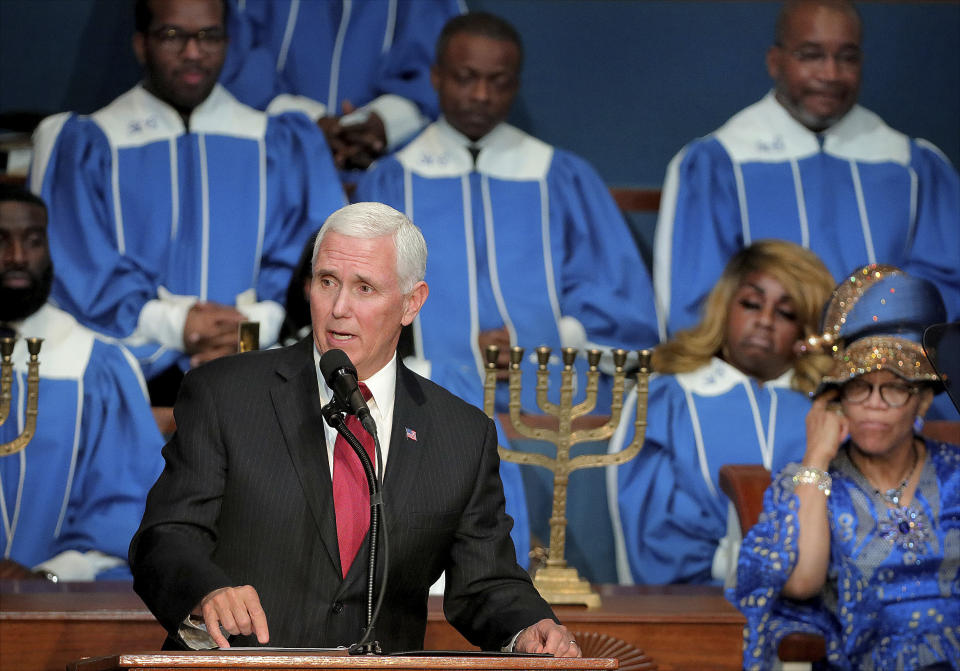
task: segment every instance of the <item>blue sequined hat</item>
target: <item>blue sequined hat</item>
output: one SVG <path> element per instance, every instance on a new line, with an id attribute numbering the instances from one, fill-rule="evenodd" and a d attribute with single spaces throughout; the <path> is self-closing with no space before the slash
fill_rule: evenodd
<path id="1" fill-rule="evenodd" d="M 829 385 L 840 384 L 855 377 L 877 370 L 888 370 L 909 381 L 937 381 L 938 377 L 922 348 L 922 335 L 927 326 L 945 321 L 946 315 L 944 303 L 936 287 L 929 281 L 913 277 L 893 266 L 872 264 L 855 270 L 836 287 L 825 309 L 821 327 L 820 345 L 834 357 L 833 367 L 822 379 L 819 392 Z"/>

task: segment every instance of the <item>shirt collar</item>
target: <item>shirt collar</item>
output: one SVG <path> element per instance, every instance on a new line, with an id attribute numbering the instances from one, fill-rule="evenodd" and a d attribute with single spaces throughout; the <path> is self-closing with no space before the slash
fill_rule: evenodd
<path id="1" fill-rule="evenodd" d="M 482 149 L 490 145 L 495 142 L 500 134 L 499 132 L 505 124 L 501 123 L 496 126 L 484 136 L 480 138 L 476 141 L 472 141 L 455 128 L 442 116 L 436 122 L 439 128 L 454 142 L 464 147 L 474 146 Z"/>
<path id="2" fill-rule="evenodd" d="M 693 371 L 676 374 L 676 378 L 681 387 L 702 396 L 714 396 L 724 394 L 730 391 L 734 386 L 755 383 L 762 388 L 791 388 L 794 372 L 792 367 L 776 378 L 765 382 L 761 382 L 744 373 L 732 365 L 718 357 L 714 355 L 708 363 Z"/>
<path id="3" fill-rule="evenodd" d="M 223 118 L 227 113 L 232 111 L 230 103 L 236 101 L 228 91 L 219 83 L 215 84 L 209 95 L 191 110 L 187 116 L 187 123 L 190 127 L 185 126 L 183 117 L 171 104 L 162 99 L 146 88 L 142 80 L 135 87 L 139 92 L 147 109 L 160 115 L 170 126 L 179 126 L 181 132 L 197 131 L 212 132 L 221 131 L 230 124 L 225 124 Z"/>
<path id="4" fill-rule="evenodd" d="M 394 403 L 397 371 L 397 357 L 393 356 L 387 364 L 373 375 L 363 381 L 371 392 L 371 399 L 368 403 L 372 410 L 376 406 L 383 417 L 392 416 L 392 408 Z M 334 394 L 324 379 L 319 369 L 320 354 L 314 341 L 313 353 L 315 368 L 317 374 L 320 397 L 323 405 L 329 402 Z"/>

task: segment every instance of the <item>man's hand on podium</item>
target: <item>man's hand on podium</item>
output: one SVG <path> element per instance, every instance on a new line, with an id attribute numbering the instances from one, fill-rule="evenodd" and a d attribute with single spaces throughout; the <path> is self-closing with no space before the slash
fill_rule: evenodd
<path id="1" fill-rule="evenodd" d="M 249 585 L 238 587 L 226 587 L 215 590 L 204 597 L 199 605 L 194 611 L 194 615 L 202 616 L 207 631 L 219 648 L 230 648 L 224 632 L 230 635 L 246 635 L 255 634 L 259 643 L 264 644 L 270 640 L 265 612 L 262 607 L 256 590 Z"/>
<path id="2" fill-rule="evenodd" d="M 575 639 L 566 627 L 549 619 L 543 619 L 522 631 L 517 638 L 514 645 L 514 651 L 532 653 L 550 653 L 557 657 L 582 657 L 582 653 Z"/>

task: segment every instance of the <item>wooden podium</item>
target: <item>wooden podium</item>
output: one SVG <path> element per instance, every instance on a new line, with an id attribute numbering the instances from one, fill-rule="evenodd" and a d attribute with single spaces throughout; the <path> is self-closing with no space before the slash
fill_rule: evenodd
<path id="1" fill-rule="evenodd" d="M 554 609 L 562 622 L 574 633 L 584 652 L 592 657 L 617 657 L 621 659 L 620 671 L 636 671 L 644 666 L 628 664 L 627 657 L 610 644 L 619 641 L 644 652 L 660 671 L 738 671 L 741 667 L 743 616 L 726 601 L 719 587 L 685 585 L 664 587 L 596 585 L 603 602 L 600 610 L 560 605 Z M 127 583 L 52 583 L 42 580 L 20 581 L 0 580 L 0 671 L 63 671 L 70 661 L 128 651 L 159 651 L 166 634 Z M 476 650 L 444 619 L 441 597 L 430 597 L 424 647 L 430 650 L 467 651 Z"/>
<path id="2" fill-rule="evenodd" d="M 617 659 L 601 658 L 568 659 L 533 656 L 519 656 L 438 654 L 385 656 L 353 656 L 337 651 L 310 652 L 293 650 L 259 651 L 225 651 L 125 654 L 80 660 L 67 665 L 68 671 L 127 671 L 131 669 L 163 671 L 197 671 L 247 669 L 283 669 L 291 671 L 307 671 L 317 669 L 332 671 L 445 671 L 453 669 L 463 669 L 471 671 L 589 671 L 616 670 L 619 664 Z"/>

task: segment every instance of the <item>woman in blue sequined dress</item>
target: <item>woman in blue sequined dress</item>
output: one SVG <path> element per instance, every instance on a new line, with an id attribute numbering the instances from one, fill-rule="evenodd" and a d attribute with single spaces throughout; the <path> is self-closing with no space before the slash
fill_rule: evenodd
<path id="1" fill-rule="evenodd" d="M 826 640 L 828 669 L 958 669 L 960 659 L 960 447 L 923 439 L 915 433 L 940 384 L 919 342 L 925 326 L 944 320 L 944 306 L 934 286 L 887 266 L 869 266 L 855 272 L 836 289 L 824 315 L 824 341 L 835 353 L 835 369 L 826 377 L 807 417 L 807 448 L 802 464 L 790 464 L 776 475 L 765 496 L 763 514 L 742 543 L 736 585 L 727 595 L 749 620 L 745 632 L 744 669 L 772 668 L 779 642 L 787 633 L 801 631 L 822 634 Z"/>

